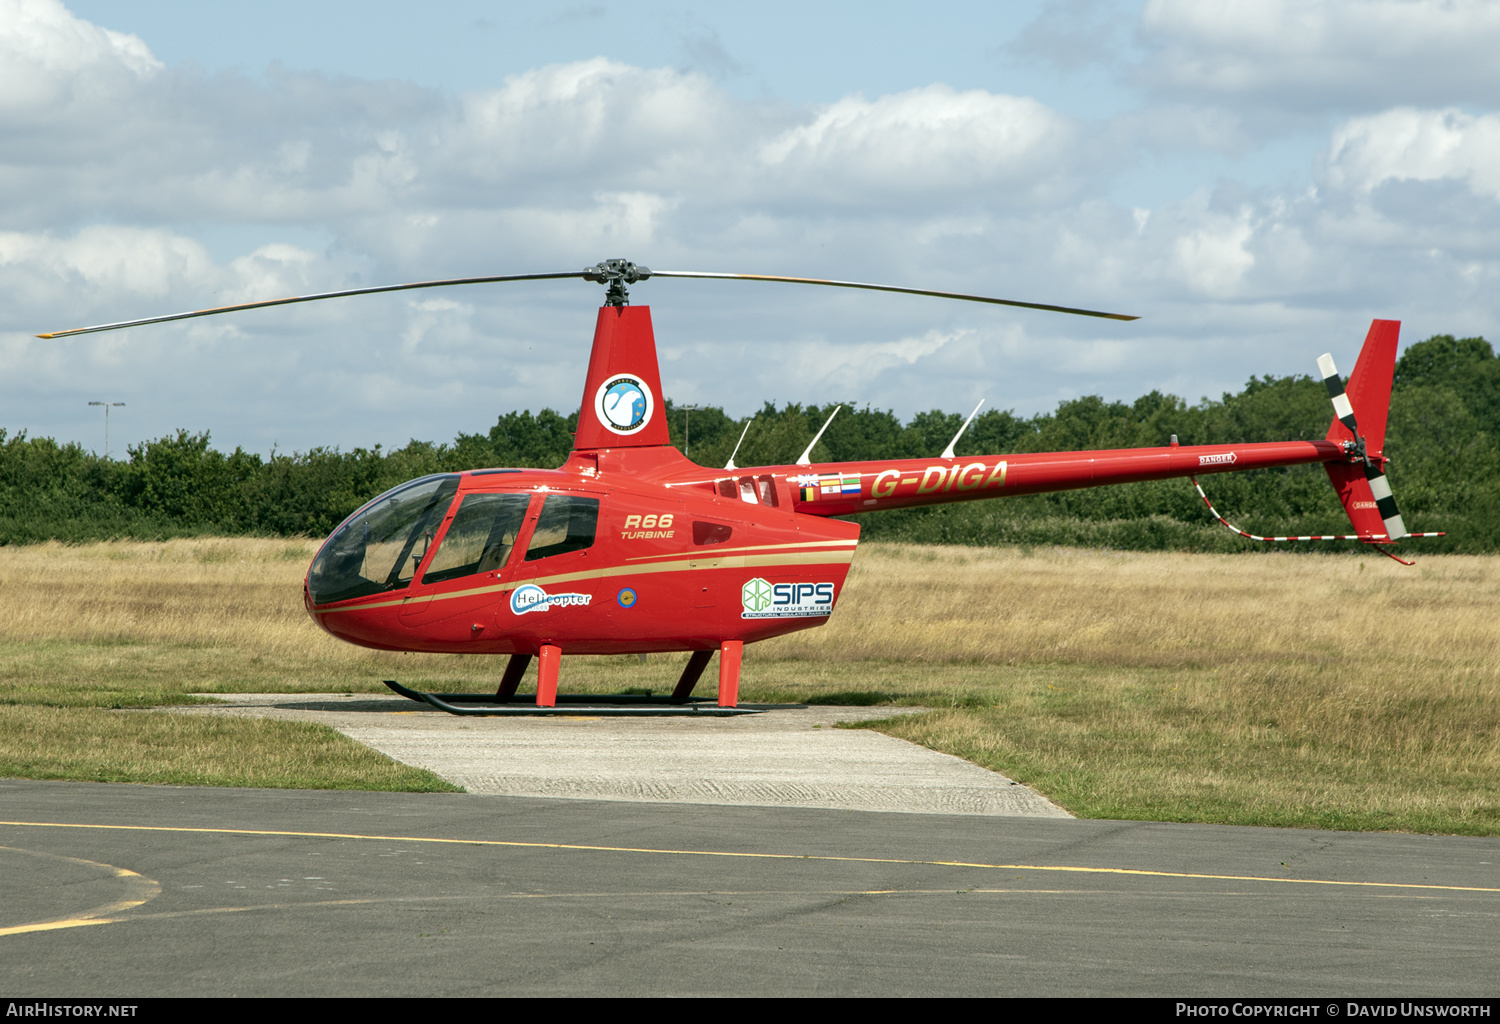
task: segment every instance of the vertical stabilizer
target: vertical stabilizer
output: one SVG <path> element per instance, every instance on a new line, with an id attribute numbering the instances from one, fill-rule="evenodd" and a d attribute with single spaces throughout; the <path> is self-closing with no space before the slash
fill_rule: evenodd
<path id="1" fill-rule="evenodd" d="M 1318 360 L 1336 413 L 1325 439 L 1349 446 L 1352 462 L 1325 462 L 1325 469 L 1356 532 L 1379 543 L 1390 543 L 1408 535 L 1385 475 L 1383 452 L 1400 325 L 1398 321 L 1374 320 L 1346 387 L 1339 381 L 1330 355 Z M 1363 452 L 1352 447 L 1363 439 Z M 1357 453 L 1366 456 L 1354 461 Z"/>
<path id="2" fill-rule="evenodd" d="M 599 312 L 575 439 L 575 450 L 655 446 L 663 446 L 670 443 L 649 306 L 602 306 Z"/>
<path id="3" fill-rule="evenodd" d="M 1380 455 L 1383 450 L 1399 335 L 1400 321 L 1373 320 L 1363 347 L 1345 389 L 1349 402 L 1370 455 Z M 1336 415 L 1326 436 L 1327 440 L 1339 442 L 1356 440 L 1353 433 Z"/>
<path id="4" fill-rule="evenodd" d="M 1353 526 L 1361 538 L 1372 538 L 1384 541 L 1398 539 L 1406 533 L 1398 513 L 1393 516 L 1394 522 L 1388 526 L 1383 515 L 1364 466 L 1360 464 L 1340 463 L 1326 463 L 1324 467 Z M 1388 500 L 1392 500 L 1387 483 L 1384 488 Z M 1379 480 L 1384 483 L 1384 474 L 1379 474 Z"/>

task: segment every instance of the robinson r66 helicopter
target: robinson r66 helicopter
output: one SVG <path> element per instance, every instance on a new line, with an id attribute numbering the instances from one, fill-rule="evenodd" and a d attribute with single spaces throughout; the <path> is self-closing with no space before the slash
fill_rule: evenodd
<path id="1" fill-rule="evenodd" d="M 555 713 L 559 702 L 609 705 L 590 714 L 737 714 L 743 645 L 824 624 L 835 608 L 859 539 L 860 527 L 833 516 L 1179 477 L 1267 468 L 1322 462 L 1356 533 L 1317 537 L 1259 537 L 1234 528 L 1208 506 L 1223 525 L 1255 541 L 1355 539 L 1385 549 L 1403 538 L 1441 535 L 1407 533 L 1384 474 L 1383 447 L 1399 322 L 1374 320 L 1346 391 L 1328 354 L 1317 360 L 1336 413 L 1325 440 L 1260 443 L 1156 448 L 954 457 L 957 435 L 938 458 L 811 464 L 811 444 L 795 464 L 718 470 L 696 465 L 669 443 L 649 307 L 629 305 L 627 287 L 655 276 L 790 282 L 923 295 L 1119 320 L 1135 316 L 885 285 L 771 276 L 652 270 L 613 259 L 582 271 L 432 281 L 283 298 L 38 335 L 53 338 L 249 309 L 348 296 L 464 284 L 579 278 L 604 284 L 573 450 L 559 469 L 485 469 L 423 476 L 376 497 L 348 517 L 323 543 L 304 581 L 305 608 L 322 629 L 350 643 L 391 651 L 505 654 L 511 656 L 495 694 L 428 694 L 387 682 L 398 693 L 456 714 Z M 683 652 L 692 654 L 671 697 L 557 695 L 560 655 Z M 690 696 L 716 650 L 720 656 L 717 701 Z M 529 702 L 516 691 L 533 658 L 539 659 L 535 696 Z"/>

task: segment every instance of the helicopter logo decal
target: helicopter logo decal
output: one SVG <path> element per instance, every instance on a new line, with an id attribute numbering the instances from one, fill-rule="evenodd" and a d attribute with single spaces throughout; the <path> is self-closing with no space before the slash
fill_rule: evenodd
<path id="1" fill-rule="evenodd" d="M 588 606 L 593 595 L 577 593 L 548 594 L 540 587 L 533 584 L 526 584 L 516 588 L 511 595 L 510 610 L 517 615 L 548 610 L 554 606 Z"/>
<path id="2" fill-rule="evenodd" d="M 595 410 L 599 420 L 610 431 L 623 435 L 634 434 L 648 424 L 654 410 L 654 399 L 648 385 L 637 376 L 626 374 L 612 377 L 604 382 L 597 391 L 595 402 Z"/>

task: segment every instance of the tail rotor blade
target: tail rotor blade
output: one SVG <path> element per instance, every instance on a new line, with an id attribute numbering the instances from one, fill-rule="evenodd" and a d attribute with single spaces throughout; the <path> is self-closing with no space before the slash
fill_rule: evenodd
<path id="1" fill-rule="evenodd" d="M 1337 372 L 1331 354 L 1324 353 L 1317 361 L 1323 381 L 1333 405 L 1337 417 L 1349 430 L 1354 437 L 1359 437 L 1355 415 L 1348 397 L 1342 380 Z"/>
<path id="2" fill-rule="evenodd" d="M 1388 540 L 1395 541 L 1411 535 L 1407 532 L 1385 475 L 1383 458 L 1370 456 L 1364 452 L 1364 440 L 1359 433 L 1355 415 L 1342 381 L 1337 372 L 1331 354 L 1324 354 L 1318 358 L 1318 366 L 1338 419 L 1352 433 L 1357 446 L 1351 450 L 1357 455 L 1364 455 L 1364 473 L 1379 514 L 1384 523 Z"/>
<path id="3" fill-rule="evenodd" d="M 1372 459 L 1365 465 L 1365 475 L 1376 503 L 1377 509 L 1386 527 L 1387 536 L 1393 541 L 1409 536 L 1394 499 L 1393 494 L 1380 463 Z"/>

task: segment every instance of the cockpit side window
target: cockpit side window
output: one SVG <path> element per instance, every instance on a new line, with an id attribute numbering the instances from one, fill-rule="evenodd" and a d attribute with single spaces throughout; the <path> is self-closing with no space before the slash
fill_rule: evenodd
<path id="1" fill-rule="evenodd" d="M 524 559 L 530 561 L 591 547 L 595 540 L 600 503 L 598 499 L 579 496 L 554 494 L 547 497 L 540 513 Z"/>
<path id="2" fill-rule="evenodd" d="M 465 495 L 451 524 L 422 579 L 424 585 L 502 568 L 508 560 L 523 522 L 530 499 L 530 493 L 482 493 Z"/>
<path id="3" fill-rule="evenodd" d="M 457 490 L 459 477 L 454 474 L 428 477 L 397 488 L 376 499 L 351 518 L 330 538 L 310 568 L 309 587 L 314 603 L 322 604 L 404 588 L 409 584 Z"/>

